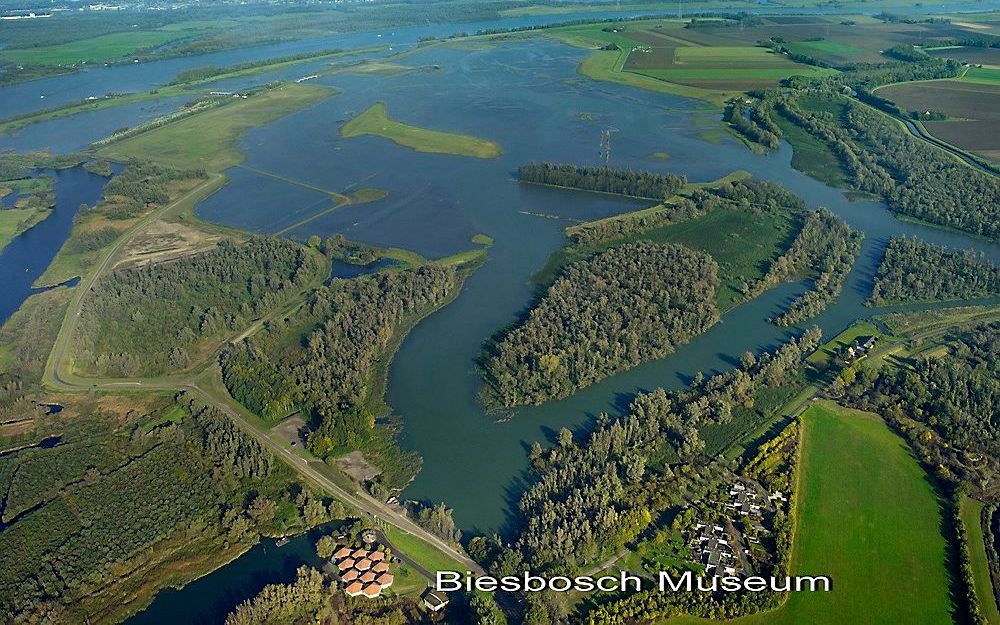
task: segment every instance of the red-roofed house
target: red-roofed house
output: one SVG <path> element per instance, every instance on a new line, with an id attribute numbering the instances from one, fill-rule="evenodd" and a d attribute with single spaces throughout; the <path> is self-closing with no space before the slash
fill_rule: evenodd
<path id="1" fill-rule="evenodd" d="M 366 558 L 370 553 L 366 550 L 359 548 L 353 552 L 352 557 L 358 559 Z"/>
<path id="2" fill-rule="evenodd" d="M 371 570 L 377 573 L 381 573 L 388 572 L 389 568 L 388 562 L 387 564 L 385 561 L 376 563 L 372 566 Z"/>
<path id="3" fill-rule="evenodd" d="M 376 583 L 372 583 L 364 587 L 363 592 L 366 596 L 370 598 L 377 597 L 381 592 L 381 587 Z"/>
<path id="4" fill-rule="evenodd" d="M 360 571 L 366 571 L 370 569 L 372 565 L 372 562 L 366 558 L 364 558 L 354 563 L 354 567 Z"/>
<path id="5" fill-rule="evenodd" d="M 375 580 L 382 588 L 386 588 L 392 585 L 394 580 L 394 576 L 389 573 L 384 573 Z"/>
<path id="6" fill-rule="evenodd" d="M 378 575 L 371 571 L 369 571 L 360 576 L 359 580 L 363 583 L 367 584 L 375 581 Z"/>
<path id="7" fill-rule="evenodd" d="M 376 550 L 368 555 L 368 559 L 374 562 L 378 562 L 384 560 L 385 555 L 383 551 Z"/>
<path id="8" fill-rule="evenodd" d="M 355 561 L 351 558 L 346 558 L 338 563 L 338 567 L 341 571 L 345 571 L 355 567 Z"/>
<path id="9" fill-rule="evenodd" d="M 356 569 L 351 569 L 341 574 L 341 580 L 346 583 L 354 581 L 359 577 L 359 573 Z"/>
<path id="10" fill-rule="evenodd" d="M 362 584 L 358 582 L 354 582 L 348 586 L 345 590 L 347 595 L 353 597 L 358 596 L 364 592 Z"/>
<path id="11" fill-rule="evenodd" d="M 342 559 L 346 558 L 350 556 L 352 552 L 350 548 L 345 546 L 336 551 L 333 556 L 333 559 L 338 561 Z"/>

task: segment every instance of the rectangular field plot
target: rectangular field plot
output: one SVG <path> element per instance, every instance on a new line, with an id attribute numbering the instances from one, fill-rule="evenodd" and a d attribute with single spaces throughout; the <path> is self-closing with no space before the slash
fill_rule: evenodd
<path id="1" fill-rule="evenodd" d="M 995 66 L 1000 66 L 1000 49 L 994 48 L 959 46 L 927 50 L 928 54 L 936 57 L 953 59 L 963 63 L 988 65 Z"/>
<path id="2" fill-rule="evenodd" d="M 958 147 L 975 153 L 995 162 L 1000 161 L 1000 110 L 995 106 L 1000 97 L 1000 83 L 976 82 L 962 79 L 958 80 L 926 81 L 915 83 L 894 85 L 878 90 L 881 96 L 894 101 L 903 111 L 921 114 L 928 111 L 946 114 L 949 119 L 944 121 L 924 122 L 926 129 L 940 139 Z"/>
<path id="3" fill-rule="evenodd" d="M 716 47 L 637 48 L 630 53 L 623 69 L 670 82 L 711 89 L 740 90 L 775 85 L 781 80 L 793 75 L 815 76 L 834 72 L 830 70 L 797 64 L 765 48 L 744 46 Z"/>

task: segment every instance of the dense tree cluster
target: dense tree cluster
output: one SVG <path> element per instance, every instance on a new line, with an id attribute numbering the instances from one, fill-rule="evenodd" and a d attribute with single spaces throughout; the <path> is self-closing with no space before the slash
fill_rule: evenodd
<path id="1" fill-rule="evenodd" d="M 453 511 L 444 504 L 440 503 L 433 506 L 422 506 L 416 513 L 416 521 L 421 527 L 446 540 L 457 543 L 461 540 L 461 532 L 457 527 L 453 518 Z"/>
<path id="2" fill-rule="evenodd" d="M 112 219 L 128 219 L 136 216 L 153 204 L 162 204 L 168 201 L 170 197 L 167 186 L 170 182 L 185 180 L 207 178 L 205 170 L 180 170 L 168 168 L 146 161 L 132 160 L 121 173 L 110 180 L 104 189 L 105 203 L 100 209 L 103 214 Z"/>
<path id="3" fill-rule="evenodd" d="M 531 452 L 532 466 L 537 475 L 535 483 L 524 493 L 518 506 L 524 523 L 513 551 L 498 549 L 484 557 L 497 572 L 515 572 L 525 565 L 534 570 L 576 572 L 630 542 L 666 509 L 702 495 L 727 476 L 716 464 L 700 462 L 704 445 L 697 428 L 730 420 L 733 405 L 749 402 L 759 388 L 779 386 L 796 373 L 803 358 L 814 350 L 821 338 L 818 328 L 788 342 L 773 353 L 746 359 L 742 367 L 696 383 L 690 390 L 673 393 L 658 390 L 638 396 L 624 416 L 612 420 L 602 414 L 594 432 L 578 443 L 567 429 L 560 433 L 558 445 L 545 451 L 536 443 Z M 650 467 L 651 459 L 662 454 L 665 447 L 682 460 L 682 464 L 655 470 Z"/>
<path id="4" fill-rule="evenodd" d="M 321 572 L 313 568 L 302 566 L 297 570 L 295 583 L 289 584 L 268 584 L 255 596 L 240 604 L 225 620 L 225 625 L 311 625 L 335 616 L 333 611 L 332 600 L 335 591 L 330 586 Z"/>
<path id="5" fill-rule="evenodd" d="M 741 96 L 730 100 L 727 104 L 723 118 L 732 128 L 752 142 L 762 145 L 772 150 L 778 148 L 782 134 L 770 111 L 772 104 L 764 99 L 748 102 Z"/>
<path id="6" fill-rule="evenodd" d="M 492 345 L 483 370 L 498 403 L 507 406 L 542 403 L 546 400 L 563 397 L 615 373 L 670 353 L 680 344 L 701 333 L 719 319 L 714 296 L 718 287 L 717 264 L 708 256 L 681 246 L 639 242 L 622 245 L 566 267 L 525 321 Z"/>
<path id="7" fill-rule="evenodd" d="M 856 406 L 883 415 L 905 436 L 916 450 L 919 458 L 942 479 L 955 484 L 962 482 L 989 501 L 1000 494 L 1000 333 L 1000 323 L 992 322 L 956 334 L 952 337 L 951 350 L 946 356 L 919 358 L 906 368 L 885 366 L 880 369 L 862 368 L 854 381 L 845 391 L 848 400 Z"/>
<path id="8" fill-rule="evenodd" d="M 854 188 L 884 197 L 892 211 L 936 224 L 959 229 L 992 238 L 1000 237 L 1000 181 L 995 177 L 958 162 L 946 152 L 908 134 L 884 115 L 849 100 L 836 100 L 837 96 L 819 93 L 815 97 L 826 97 L 843 104 L 845 113 L 836 119 L 829 114 L 815 115 L 804 112 L 791 102 L 779 104 L 779 110 L 793 122 L 826 143 L 841 162 Z"/>
<path id="9" fill-rule="evenodd" d="M 286 475 L 276 471 L 270 453 L 237 429 L 219 410 L 183 395 L 150 415 L 131 410 L 124 418 L 103 414 L 97 404 L 84 406 L 81 414 L 59 424 L 60 444 L 49 447 L 29 447 L 0 457 L 0 491 L 11 494 L 0 499 L 0 609 L 4 622 L 23 623 L 46 613 L 55 622 L 79 622 L 84 619 L 62 614 L 84 596 L 99 595 L 115 602 L 115 587 L 133 575 L 148 575 L 146 559 L 163 557 L 156 549 L 173 540 L 214 553 L 256 540 L 259 531 L 284 531 L 329 520 L 326 505 L 299 489 L 296 496 Z M 283 498 L 297 512 L 277 526 L 274 511 Z M 160 419 L 168 413 L 176 420 Z M 248 502 L 247 492 L 257 495 Z"/>
<path id="10" fill-rule="evenodd" d="M 967 299 L 986 297 L 1000 294 L 1000 268 L 984 259 L 982 255 L 969 250 L 963 251 L 951 251 L 944 247 L 932 245 L 914 238 L 894 237 L 889 243 L 874 282 L 870 303 L 874 305 L 921 301 Z"/>
<path id="11" fill-rule="evenodd" d="M 314 278 L 321 265 L 314 256 L 295 243 L 275 238 L 252 237 L 244 243 L 224 241 L 212 250 L 172 262 L 116 271 L 101 280 L 83 304 L 77 336 L 77 365 L 99 374 L 131 377 L 185 368 L 207 340 L 242 329 L 253 319 L 274 309 Z"/>
<path id="12" fill-rule="evenodd" d="M 807 214 L 802 227 L 789 249 L 772 263 L 766 274 L 756 283 L 745 285 L 744 294 L 747 298 L 754 297 L 781 282 L 798 276 L 809 275 L 814 276 L 811 288 L 793 301 L 788 308 L 773 320 L 779 325 L 788 326 L 813 317 L 823 311 L 841 292 L 845 279 L 860 251 L 863 234 L 850 228 L 843 220 L 824 207 Z"/>
<path id="13" fill-rule="evenodd" d="M 461 278 L 454 268 L 428 265 L 409 271 L 386 272 L 351 280 L 337 280 L 313 293 L 307 303 L 289 318 L 267 324 L 263 331 L 231 347 L 222 356 L 223 381 L 234 397 L 254 412 L 269 420 L 279 420 L 297 409 L 303 410 L 315 427 L 309 438 L 311 449 L 321 457 L 341 449 L 364 449 L 377 455 L 390 452 L 376 425 L 371 403 L 380 399 L 370 397 L 378 362 L 408 324 L 447 301 L 459 286 Z M 386 476 L 395 487 L 412 477 L 412 466 L 397 475 Z M 381 448 L 371 448 L 377 442 Z"/>
<path id="14" fill-rule="evenodd" d="M 634 197 L 662 200 L 674 195 L 687 182 L 686 177 L 672 174 L 663 174 L 608 167 L 579 166 L 570 164 L 546 163 L 522 165 L 519 169 L 520 181 L 624 195 Z"/>

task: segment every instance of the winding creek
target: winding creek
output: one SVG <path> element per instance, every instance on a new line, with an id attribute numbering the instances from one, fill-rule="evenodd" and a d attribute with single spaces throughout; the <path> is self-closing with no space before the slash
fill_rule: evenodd
<path id="1" fill-rule="evenodd" d="M 549 441 L 562 426 L 585 430 L 600 412 L 620 413 L 635 393 L 656 387 L 679 388 L 697 373 L 729 370 L 741 352 L 770 349 L 799 329 L 780 329 L 766 320 L 806 286 L 786 283 L 728 312 L 719 324 L 669 356 L 608 379 L 567 399 L 517 411 L 507 422 L 485 413 L 475 397 L 480 383 L 473 367 L 484 340 L 516 319 L 534 300 L 530 277 L 564 241 L 565 220 L 585 220 L 632 210 L 643 205 L 607 196 L 518 185 L 513 174 L 522 162 L 546 160 L 598 164 L 599 131 L 613 127 L 612 165 L 685 174 L 693 181 L 711 180 L 740 169 L 789 187 L 812 207 L 827 206 L 866 234 L 861 255 L 840 298 L 814 321 L 829 337 L 856 319 L 885 311 L 863 306 L 888 237 L 907 234 L 955 248 L 972 248 L 1000 263 L 1000 245 L 896 219 L 878 202 L 848 200 L 842 190 L 830 188 L 792 169 L 789 145 L 762 157 L 719 131 L 718 115 L 699 102 L 591 81 L 575 73 L 585 52 L 539 37 L 533 41 L 479 49 L 429 48 L 406 58 L 406 66 L 437 68 L 392 76 L 343 74 L 318 80 L 338 90 L 339 94 L 249 133 L 243 142 L 247 167 L 229 170 L 230 183 L 195 208 L 200 217 L 258 232 L 277 232 L 329 206 L 329 198 L 314 187 L 339 191 L 375 186 L 390 192 L 386 199 L 331 212 L 287 233 L 297 239 L 336 233 L 367 243 L 408 248 L 434 258 L 470 248 L 473 234 L 486 233 L 495 239 L 486 263 L 469 278 L 456 301 L 419 324 L 401 345 L 390 370 L 387 401 L 405 422 L 401 444 L 423 455 L 423 469 L 404 494 L 409 498 L 448 502 L 462 528 L 475 532 L 510 530 L 509 512 L 525 485 L 528 446 L 535 440 Z M 228 565 L 180 590 L 163 590 L 149 609 L 129 621 L 134 624 L 168 622 L 216 623 L 239 602 L 255 594 L 264 584 L 292 579 L 296 565 L 315 562 L 310 538 L 302 535 L 280 549 L 267 540 Z M 17 309 L 68 234 L 77 205 L 97 200 L 105 179 L 74 168 L 56 173 L 57 209 L 49 219 L 15 239 L 0 256 L 0 321 Z M 338 126 L 378 100 L 385 103 L 391 116 L 409 124 L 477 135 L 499 142 L 503 155 L 492 160 L 417 153 L 377 137 L 340 138 Z M 109 73 L 133 82 L 115 83 L 115 90 L 149 88 L 192 66 L 238 62 L 326 47 L 368 45 L 370 33 L 302 42 L 148 64 L 145 77 L 129 66 L 91 70 L 80 77 Z M 67 102 L 84 94 L 85 84 L 73 76 L 0 90 L 0 102 L 25 111 L 40 89 L 62 94 Z M 29 144 L 33 133 L 54 132 L 46 123 L 24 129 L 18 139 Z M 414 41 L 428 29 L 397 29 Z M 89 143 L 89 130 L 66 143 Z M 277 174 L 294 182 L 254 173 L 253 168 Z M 448 25 L 433 27 L 445 35 L 460 28 Z M 650 158 L 656 152 L 668 152 L 669 160 Z M 494 23 L 461 27 L 466 30 L 499 25 Z"/>

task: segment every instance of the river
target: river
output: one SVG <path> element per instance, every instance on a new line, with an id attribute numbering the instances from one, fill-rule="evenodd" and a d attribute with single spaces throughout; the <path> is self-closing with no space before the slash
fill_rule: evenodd
<path id="1" fill-rule="evenodd" d="M 805 287 L 786 283 L 728 312 L 720 323 L 671 355 L 606 380 L 564 400 L 521 410 L 502 424 L 484 412 L 475 397 L 480 383 L 472 367 L 485 339 L 523 314 L 535 296 L 529 278 L 564 241 L 562 230 L 571 220 L 590 219 L 635 209 L 639 204 L 606 196 L 518 185 L 513 175 L 520 163 L 545 160 L 597 164 L 600 131 L 614 127 L 611 165 L 681 173 L 696 181 L 711 180 L 740 168 L 787 186 L 813 207 L 827 206 L 866 234 L 862 253 L 840 298 L 815 321 L 828 337 L 856 319 L 880 312 L 863 306 L 888 237 L 905 234 L 957 248 L 973 248 L 1000 262 L 1000 247 L 992 243 L 895 219 L 879 201 L 849 201 L 841 190 L 828 187 L 792 169 L 789 146 L 763 157 L 718 131 L 718 114 L 696 101 L 595 82 L 578 75 L 575 68 L 586 53 L 540 37 L 530 42 L 478 49 L 432 48 L 408 57 L 407 66 L 436 68 L 392 76 L 342 74 L 318 80 L 339 90 L 339 94 L 247 134 L 243 144 L 247 165 L 316 187 L 339 191 L 364 186 L 384 188 L 390 195 L 377 202 L 336 210 L 288 233 L 296 239 L 337 233 L 371 244 L 406 247 L 434 258 L 470 248 L 472 235 L 485 232 L 496 240 L 486 263 L 470 277 L 455 302 L 423 321 L 404 341 L 390 369 L 387 401 L 406 423 L 400 444 L 424 456 L 423 470 L 405 493 L 408 498 L 448 502 L 462 528 L 476 533 L 510 529 L 510 509 L 525 484 L 528 446 L 535 440 L 548 441 L 562 426 L 585 430 L 599 412 L 620 413 L 636 392 L 657 387 L 680 388 L 698 371 L 708 373 L 730 369 L 741 352 L 771 349 L 799 329 L 780 329 L 766 320 Z M 224 613 L 271 581 L 288 581 L 297 563 L 312 563 L 310 539 L 303 536 L 281 550 L 266 541 L 243 557 L 180 591 L 164 591 L 134 622 L 218 622 Z M 233 63 L 327 47 L 369 45 L 370 32 L 141 65 L 146 71 L 124 65 L 0 90 L 0 102 L 31 111 L 32 93 L 48 89 L 70 102 L 88 91 L 148 89 L 193 66 Z M 234 167 L 228 185 L 196 207 L 201 217 L 259 232 L 276 232 L 330 205 L 322 192 Z M 376 101 L 384 101 L 391 116 L 411 124 L 487 137 L 501 143 L 503 156 L 490 160 L 417 153 L 376 137 L 340 138 L 338 126 Z M 80 198 L 58 190 L 63 209 L 24 235 L 42 236 L 45 245 L 35 248 L 23 240 L 14 259 L 39 275 L 67 234 L 74 208 L 99 191 L 96 181 L 80 180 Z M 567 15 L 475 25 L 437 25 L 394 31 L 400 45 L 427 34 L 570 19 Z M 4 262 L 0 262 L 0 285 L 29 284 Z M 0 303 L 8 308 L 21 302 L 5 290 Z M 650 157 L 659 151 L 670 154 L 668 161 Z M 81 176 L 78 169 L 57 176 Z"/>
<path id="2" fill-rule="evenodd" d="M 866 234 L 861 255 L 840 298 L 815 321 L 828 337 L 858 318 L 881 312 L 863 306 L 883 250 L 891 235 L 916 235 L 933 243 L 980 250 L 990 259 L 1000 262 L 1000 245 L 895 219 L 879 201 L 849 201 L 842 190 L 831 188 L 792 169 L 789 145 L 767 156 L 755 155 L 734 139 L 713 134 L 717 117 L 695 101 L 593 82 L 575 74 L 583 52 L 542 38 L 528 43 L 470 51 L 436 48 L 410 56 L 406 64 L 441 69 L 393 76 L 334 76 L 320 81 L 338 89 L 340 94 L 250 133 L 243 142 L 248 165 L 318 187 L 339 190 L 355 186 L 376 186 L 390 191 L 384 201 L 337 210 L 289 233 L 298 239 L 338 232 L 371 244 L 407 247 L 434 258 L 469 248 L 471 235 L 482 232 L 495 238 L 487 262 L 470 277 L 455 302 L 420 323 L 403 343 L 390 369 L 387 401 L 405 422 L 401 445 L 424 456 L 423 469 L 405 494 L 408 498 L 448 502 L 462 528 L 476 533 L 509 529 L 511 508 L 524 487 L 527 449 L 533 440 L 549 441 L 561 426 L 585 430 L 599 412 L 619 413 L 637 392 L 657 387 L 680 388 L 698 371 L 707 373 L 731 369 L 741 351 L 771 349 L 799 329 L 780 329 L 766 320 L 806 287 L 802 284 L 784 284 L 728 312 L 719 324 L 666 359 L 651 362 L 587 388 L 571 398 L 517 411 L 511 421 L 497 422 L 475 400 L 480 383 L 473 369 L 484 339 L 516 319 L 533 301 L 530 277 L 563 242 L 564 220 L 537 217 L 528 213 L 585 220 L 637 208 L 637 203 L 600 195 L 518 185 L 513 174 L 522 162 L 546 160 L 598 163 L 599 130 L 614 126 L 613 165 L 683 173 L 693 180 L 710 180 L 740 168 L 787 186 L 813 207 L 828 206 Z M 261 232 L 275 232 L 328 205 L 307 189 L 236 167 L 229 185 L 197 207 L 200 216 Z M 385 103 L 391 115 L 407 123 L 487 137 L 502 144 L 503 156 L 492 160 L 420 154 L 375 137 L 339 138 L 339 125 L 377 100 Z M 229 573 L 239 579 L 243 565 L 240 560 L 213 575 L 225 593 Z M 154 610 L 178 598 L 173 594 L 154 603 Z M 655 151 L 672 155 L 667 161 L 649 158 Z M 185 601 L 202 601 L 200 592 L 184 596 Z"/>

